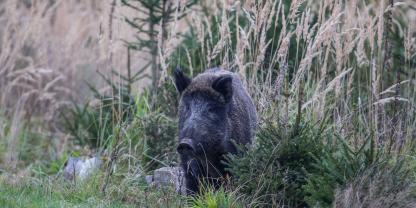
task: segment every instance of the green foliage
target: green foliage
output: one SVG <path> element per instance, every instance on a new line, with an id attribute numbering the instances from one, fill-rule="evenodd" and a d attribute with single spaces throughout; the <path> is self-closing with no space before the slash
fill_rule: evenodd
<path id="1" fill-rule="evenodd" d="M 214 60 L 210 60 L 210 65 L 208 65 L 207 55 L 204 46 L 203 42 L 209 42 L 207 41 L 218 42 L 220 39 L 220 29 L 218 26 L 222 23 L 220 23 L 218 18 L 211 17 L 209 20 L 209 23 L 205 22 L 202 23 L 205 28 L 209 28 L 213 36 L 204 36 L 202 41 L 200 40 L 197 34 L 198 33 L 197 29 L 193 23 L 189 23 L 189 32 L 183 34 L 183 39 L 179 47 L 177 47 L 171 58 L 173 66 L 180 68 L 192 76 L 196 75 L 202 72 L 206 69 L 218 66 L 220 66 L 222 61 L 221 56 L 217 56 Z M 230 29 L 234 29 L 236 27 L 230 27 Z M 229 15 L 234 15 L 234 12 Z"/>
<path id="2" fill-rule="evenodd" d="M 151 72 L 150 76 L 142 75 L 141 78 L 149 77 L 152 81 L 151 89 L 152 93 L 158 94 L 158 86 L 161 70 L 158 61 L 159 56 L 158 52 L 158 42 L 166 39 L 167 34 L 166 27 L 168 22 L 181 19 L 185 15 L 175 16 L 175 12 L 179 11 L 179 10 L 188 8 L 195 4 L 199 0 L 191 0 L 181 1 L 181 5 L 165 0 L 121 0 L 122 5 L 137 13 L 137 16 L 130 18 L 125 17 L 124 19 L 127 24 L 136 31 L 135 40 L 131 41 L 124 41 L 127 46 L 130 49 L 148 53 L 151 58 L 148 62 L 143 64 L 143 66 L 138 70 L 138 74 L 142 74 L 150 65 Z M 159 38 L 159 33 L 162 36 Z"/>
<path id="3" fill-rule="evenodd" d="M 353 204 L 361 203 L 368 204 L 379 202 L 387 203 L 381 199 L 385 196 L 395 202 L 389 205 L 399 202 L 393 198 L 404 197 L 409 204 L 413 198 L 412 191 L 415 186 L 415 176 L 409 177 L 414 170 L 408 167 L 411 160 L 396 159 L 391 155 L 385 154 L 372 143 L 372 137 L 368 137 L 360 147 L 353 148 L 346 142 L 351 139 L 331 136 L 333 133 L 321 131 L 325 125 L 319 127 L 306 123 L 301 123 L 300 128 L 292 128 L 286 133 L 285 128 L 273 123 L 266 123 L 258 132 L 256 143 L 253 148 L 246 151 L 242 155 L 229 156 L 230 169 L 233 174 L 234 185 L 238 187 L 239 191 L 269 206 L 282 206 L 297 207 L 301 206 L 320 207 L 330 207 L 337 203 L 346 203 L 340 198 L 349 196 L 348 191 L 356 191 L 358 195 L 362 195 L 362 201 L 357 199 Z M 352 207 L 346 205 L 340 207 Z"/>
<path id="4" fill-rule="evenodd" d="M 245 154 L 229 157 L 234 182 L 240 189 L 245 194 L 257 199 L 263 203 L 276 206 L 281 203 L 291 207 L 303 206 L 306 205 L 303 200 L 305 195 L 302 188 L 307 182 L 307 175 L 306 171 L 313 167 L 314 155 L 321 153 L 323 149 L 321 130 L 315 126 L 307 123 L 303 123 L 297 128 L 293 128 L 288 131 L 280 125 L 273 123 L 266 123 L 259 131 L 256 139 L 256 143 L 253 148 L 248 150 Z"/>
<path id="5" fill-rule="evenodd" d="M 122 138 L 120 146 L 121 146 L 120 153 L 122 155 L 126 155 L 127 157 L 120 158 L 118 167 L 125 165 L 131 166 L 132 162 L 136 164 L 134 169 L 143 171 L 150 172 L 157 168 L 176 164 L 177 159 L 176 150 L 176 141 L 177 123 L 175 119 L 168 116 L 162 110 L 152 111 L 149 101 L 149 92 L 146 91 L 136 98 L 135 111 L 133 121 L 123 128 L 121 135 Z"/>
<path id="6" fill-rule="evenodd" d="M 65 125 L 65 130 L 71 134 L 74 138 L 76 144 L 81 146 L 88 145 L 95 147 L 100 146 L 99 144 L 101 140 L 98 138 L 103 138 L 102 134 L 107 135 L 107 139 L 110 132 L 106 129 L 100 132 L 100 125 L 108 123 L 109 118 L 99 116 L 101 115 L 99 111 L 95 111 L 87 104 L 80 106 L 74 103 L 72 109 L 69 109 L 69 115 L 63 114 Z"/>
<path id="7" fill-rule="evenodd" d="M 374 203 L 384 197 L 391 197 L 395 194 L 403 194 L 405 198 L 411 197 L 408 193 L 415 182 L 414 178 L 409 177 L 411 168 L 407 167 L 410 163 L 400 158 L 396 159 L 391 155 L 386 154 L 381 151 L 376 149 L 369 136 L 359 148 L 354 149 L 347 143 L 348 139 L 337 137 L 332 141 L 328 142 L 321 153 L 314 156 L 315 160 L 312 168 L 308 170 L 307 184 L 303 186 L 305 194 L 305 200 L 308 205 L 316 207 L 331 207 L 336 199 L 339 201 L 334 203 L 346 203 L 340 199 L 342 197 L 347 197 L 348 193 L 333 194 L 338 190 L 357 192 L 356 195 L 364 195 L 359 200 L 351 203 Z M 341 207 L 356 207 L 347 205 L 339 206 Z M 391 207 L 389 206 L 375 206 L 378 207 Z M 389 200 L 395 201 L 394 197 Z M 368 205 L 363 207 L 373 207 Z M 376 191 L 370 194 L 371 191 Z"/>
<path id="8" fill-rule="evenodd" d="M 15 184 L 16 179 L 7 178 L 3 175 L 0 176 L 0 206 L 13 208 L 28 207 L 40 208 L 47 207 L 170 207 L 175 208 L 186 207 L 187 198 L 178 194 L 172 189 L 165 189 L 162 191 L 154 187 L 150 187 L 138 182 L 137 178 L 125 177 L 121 179 L 115 178 L 111 181 L 108 187 L 107 194 L 103 194 L 100 190 L 103 175 L 99 174 L 84 182 L 75 184 L 69 183 L 58 177 L 51 177 L 21 178 Z"/>
<path id="9" fill-rule="evenodd" d="M 327 207 L 331 206 L 334 196 L 333 194 L 336 188 L 344 185 L 360 175 L 364 172 L 375 167 L 385 167 L 387 160 L 381 153 L 376 153 L 370 136 L 357 150 L 352 149 L 345 141 L 348 140 L 338 137 L 336 137 L 334 141 L 330 141 L 327 145 L 324 146 L 324 151 L 314 156 L 315 160 L 312 168 L 308 170 L 308 175 L 307 184 L 303 186 L 304 190 L 306 194 L 305 201 L 310 205 Z M 318 192 L 315 190 L 321 190 Z"/>
<path id="10" fill-rule="evenodd" d="M 19 184 L 13 185 L 8 184 L 0 180 L 0 204 L 4 207 L 16 208 L 21 207 L 31 207 L 35 208 L 52 207 L 134 207 L 131 205 L 125 204 L 119 200 L 114 200 L 107 198 L 97 193 L 98 186 L 99 184 L 97 180 L 93 180 L 88 183 L 85 183 L 78 187 L 67 187 L 63 181 L 53 181 L 45 179 L 39 179 L 35 181 L 26 181 Z"/>
<path id="11" fill-rule="evenodd" d="M 172 82 L 168 81 L 164 81 L 166 82 L 161 83 L 160 90 L 157 99 L 155 103 L 155 107 L 154 111 L 158 111 L 162 112 L 167 116 L 171 118 L 176 118 L 178 112 L 177 112 L 179 101 L 178 97 L 179 99 L 178 93 L 175 87 Z"/>
<path id="12" fill-rule="evenodd" d="M 176 150 L 176 145 L 177 122 L 162 113 L 156 112 L 149 112 L 149 113 L 135 120 L 135 122 L 129 127 L 138 132 L 137 137 L 138 141 L 133 143 L 137 145 L 136 149 L 137 149 L 141 159 L 141 163 L 144 169 L 148 171 L 153 170 L 160 167 L 167 166 L 171 165 L 176 163 L 177 159 Z"/>
<path id="13" fill-rule="evenodd" d="M 63 154 L 62 157 L 59 158 L 55 160 L 53 160 L 45 164 L 40 164 L 33 167 L 32 171 L 36 177 L 58 174 L 59 171 L 63 170 L 63 169 L 68 158 L 68 156 L 67 154 Z"/>
<path id="14" fill-rule="evenodd" d="M 57 157 L 55 145 L 59 141 L 50 139 L 43 133 L 33 127 L 39 124 L 41 121 L 33 119 L 30 123 L 23 120 L 14 124 L 8 121 L 0 114 L 0 160 L 3 164 L 2 168 L 9 169 L 12 171 L 31 165 L 44 165 Z"/>
<path id="15" fill-rule="evenodd" d="M 141 187 L 135 186 L 132 184 L 124 184 L 122 185 L 114 183 L 109 186 L 109 194 L 106 196 L 99 191 L 100 183 L 99 177 L 84 183 L 82 183 L 75 186 L 67 184 L 63 181 L 59 180 L 53 180 L 46 178 L 41 178 L 35 181 L 26 181 L 19 184 L 13 185 L 8 184 L 2 181 L 0 183 L 0 204 L 4 207 L 16 208 L 23 207 L 37 207 L 41 208 L 46 207 L 141 207 L 145 206 L 150 207 L 183 207 L 185 200 L 173 191 L 161 192 L 155 189 L 150 189 L 146 191 Z"/>
<path id="16" fill-rule="evenodd" d="M 221 188 L 219 190 L 215 191 L 213 189 L 209 188 L 205 188 L 200 195 L 199 195 L 192 199 L 190 203 L 189 207 L 194 208 L 231 208 L 244 207 L 242 201 L 237 197 L 235 192 L 228 192 Z"/>
<path id="17" fill-rule="evenodd" d="M 119 83 L 114 82 L 102 74 L 100 74 L 112 90 L 110 95 L 102 94 L 93 86 L 89 85 L 91 90 L 94 94 L 96 99 L 99 100 L 99 104 L 95 106 L 90 106 L 88 103 L 82 106 L 80 106 L 74 103 L 72 108 L 68 112 L 62 114 L 63 117 L 65 130 L 72 135 L 78 145 L 82 146 L 87 145 L 93 148 L 105 147 L 108 146 L 110 141 L 113 137 L 116 126 L 125 125 L 131 122 L 136 111 L 134 99 L 131 91 L 133 83 L 137 81 L 135 77 L 128 76 L 126 77 L 121 75 L 117 72 L 113 70 L 113 74 L 121 78 Z"/>

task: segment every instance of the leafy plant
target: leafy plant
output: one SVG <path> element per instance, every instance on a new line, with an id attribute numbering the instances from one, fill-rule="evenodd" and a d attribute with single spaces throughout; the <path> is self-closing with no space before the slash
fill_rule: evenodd
<path id="1" fill-rule="evenodd" d="M 177 159 L 176 148 L 176 143 L 177 123 L 173 120 L 162 113 L 152 112 L 136 120 L 138 121 L 137 126 L 136 126 L 141 133 L 140 137 L 141 141 L 143 158 L 142 159 L 142 165 L 148 170 L 153 170 L 159 167 L 165 166 L 169 166 L 176 163 Z"/>
<path id="2" fill-rule="evenodd" d="M 231 208 L 244 207 L 241 200 L 240 201 L 235 192 L 228 192 L 226 191 L 222 188 L 216 191 L 210 188 L 203 188 L 203 189 L 202 193 L 191 200 L 189 207 L 194 208 Z"/>
<path id="3" fill-rule="evenodd" d="M 240 188 L 241 192 L 271 206 L 275 206 L 283 204 L 292 207 L 305 206 L 306 204 L 303 199 L 305 194 L 302 188 L 307 182 L 307 171 L 313 167 L 314 158 L 313 155 L 321 153 L 323 149 L 321 130 L 308 123 L 303 123 L 297 128 L 292 128 L 288 132 L 279 124 L 268 122 L 259 130 L 254 147 L 241 155 L 229 156 L 230 171 L 232 172 L 234 184 Z"/>
<path id="4" fill-rule="evenodd" d="M 128 164 L 136 163 L 136 170 L 148 172 L 153 171 L 154 169 L 165 166 L 176 165 L 177 158 L 176 149 L 176 145 L 177 123 L 175 119 L 165 114 L 162 110 L 152 111 L 149 101 L 149 92 L 146 91 L 136 98 L 136 111 L 132 122 L 125 127 L 122 134 L 122 145 L 121 154 L 127 156 L 125 159 L 129 161 Z"/>
<path id="5" fill-rule="evenodd" d="M 334 191 L 339 187 L 343 187 L 348 182 L 353 180 L 371 169 L 381 169 L 387 165 L 388 159 L 381 153 L 376 151 L 375 147 L 372 143 L 371 137 L 368 137 L 362 145 L 356 150 L 350 147 L 350 145 L 346 143 L 347 139 L 337 136 L 334 140 L 325 145 L 323 151 L 313 156 L 314 158 L 313 167 L 308 170 L 307 184 L 303 186 L 306 195 L 305 200 L 309 205 L 327 207 L 331 206 L 334 198 Z"/>
<path id="6" fill-rule="evenodd" d="M 154 98 L 157 98 L 159 83 L 161 72 L 159 53 L 161 52 L 159 47 L 162 47 L 168 33 L 166 27 L 170 21 L 177 21 L 186 15 L 178 15 L 179 10 L 183 10 L 190 7 L 195 4 L 199 0 L 188 0 L 174 3 L 173 1 L 163 0 L 122 0 L 122 5 L 137 13 L 137 16 L 130 18 L 125 17 L 124 19 L 127 24 L 136 31 L 135 40 L 131 41 L 124 41 L 129 49 L 145 52 L 151 57 L 149 61 L 142 66 L 137 72 L 142 74 L 146 70 L 150 68 L 151 72 L 150 76 L 148 75 L 143 75 L 142 78 L 148 77 L 152 80 L 151 89 L 152 95 L 157 96 L 152 98 L 152 105 L 155 101 Z"/>
<path id="7" fill-rule="evenodd" d="M 116 127 L 130 123 L 133 119 L 136 108 L 134 98 L 132 94 L 132 86 L 137 80 L 137 75 L 131 75 L 130 70 L 127 76 L 124 76 L 113 70 L 112 74 L 120 78 L 120 82 L 114 82 L 103 74 L 99 73 L 111 89 L 111 93 L 109 95 L 101 93 L 93 86 L 89 85 L 90 89 L 94 94 L 95 98 L 99 101 L 99 104 L 95 106 L 90 106 L 88 103 L 81 106 L 74 103 L 72 108 L 66 113 L 62 114 L 64 122 L 65 130 L 72 135 L 78 145 L 82 146 L 87 145 L 93 148 L 97 148 L 101 147 L 105 148 L 113 137 Z"/>

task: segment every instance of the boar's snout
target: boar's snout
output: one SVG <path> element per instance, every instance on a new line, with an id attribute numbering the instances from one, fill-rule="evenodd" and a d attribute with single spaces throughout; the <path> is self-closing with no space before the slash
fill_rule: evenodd
<path id="1" fill-rule="evenodd" d="M 183 139 L 179 142 L 179 144 L 177 148 L 178 153 L 183 154 L 181 153 L 190 152 L 195 152 L 195 147 L 194 143 L 191 139 L 187 138 Z"/>

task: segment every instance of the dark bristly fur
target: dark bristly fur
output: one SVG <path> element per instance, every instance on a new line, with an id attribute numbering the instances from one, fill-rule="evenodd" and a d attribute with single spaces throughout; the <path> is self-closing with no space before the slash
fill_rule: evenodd
<path id="1" fill-rule="evenodd" d="M 179 109 L 179 144 L 177 148 L 181 158 L 181 163 L 185 173 L 187 193 L 192 194 L 197 193 L 199 189 L 199 185 L 202 180 L 215 187 L 220 185 L 219 179 L 227 174 L 225 170 L 225 166 L 223 162 L 225 154 L 230 153 L 235 154 L 237 150 L 233 142 L 244 145 L 251 144 L 251 140 L 254 135 L 256 124 L 256 111 L 252 101 L 242 84 L 240 78 L 235 74 L 231 72 L 217 68 L 209 69 L 192 79 L 187 77 L 178 69 L 174 71 L 175 86 L 181 94 Z"/>

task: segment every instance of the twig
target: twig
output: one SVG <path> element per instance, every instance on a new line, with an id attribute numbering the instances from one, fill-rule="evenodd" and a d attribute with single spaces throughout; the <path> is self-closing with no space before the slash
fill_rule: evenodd
<path id="1" fill-rule="evenodd" d="M 104 195 L 106 192 L 106 190 L 111 176 L 113 172 L 112 169 L 113 169 L 113 165 L 117 159 L 120 146 L 118 145 L 120 138 L 120 137 L 118 134 L 116 141 L 116 145 L 114 149 L 111 154 L 110 159 L 106 168 L 105 176 L 105 180 L 103 186 L 101 187 L 101 191 Z"/>
<path id="2" fill-rule="evenodd" d="M 303 98 L 304 94 L 303 96 L 303 89 L 304 91 L 303 86 L 304 88 L 303 83 L 301 80 L 299 84 L 298 98 L 298 102 L 297 111 L 295 127 L 295 132 L 299 129 L 299 125 L 300 125 L 302 109 Z"/>

